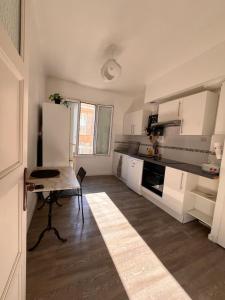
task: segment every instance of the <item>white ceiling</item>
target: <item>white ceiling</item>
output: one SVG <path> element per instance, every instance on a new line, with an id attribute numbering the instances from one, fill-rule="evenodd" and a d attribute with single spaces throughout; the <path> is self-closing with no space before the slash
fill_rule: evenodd
<path id="1" fill-rule="evenodd" d="M 81 84 L 93 87 L 132 94 L 136 94 L 143 90 L 144 84 L 182 63 L 198 55 L 225 40 L 225 0 L 219 0 L 96 0 L 35 0 L 40 41 L 47 74 L 53 76 L 77 82 Z M 113 43 L 118 45 L 116 59 L 122 67 L 122 75 L 117 81 L 109 83 L 103 81 L 100 74 L 100 69 L 107 57 L 106 48 Z"/>

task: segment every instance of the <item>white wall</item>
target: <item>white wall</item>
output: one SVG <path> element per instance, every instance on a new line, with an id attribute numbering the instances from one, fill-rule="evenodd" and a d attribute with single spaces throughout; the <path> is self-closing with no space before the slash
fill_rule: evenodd
<path id="1" fill-rule="evenodd" d="M 34 13 L 32 5 L 31 16 L 30 41 L 29 68 L 29 91 L 28 114 L 28 169 L 31 169 L 36 166 L 37 158 L 37 146 L 38 128 L 38 124 L 41 111 L 40 108 L 40 104 L 44 101 L 45 97 L 45 77 L 44 72 L 38 40 L 38 36 Z M 28 193 L 27 223 L 27 228 L 29 228 L 30 222 L 35 208 L 36 202 L 36 195 L 34 194 Z"/>
<path id="2" fill-rule="evenodd" d="M 210 50 L 205 52 L 201 55 L 179 66 L 157 79 L 147 84 L 145 102 L 149 102 L 154 100 L 161 99 L 181 93 L 197 87 L 204 83 L 218 78 L 225 77 L 225 41 Z"/>
<path id="3" fill-rule="evenodd" d="M 114 106 L 113 125 L 112 136 L 112 141 L 111 145 L 113 146 L 116 133 L 117 134 L 122 134 L 123 128 L 123 120 L 124 114 L 128 109 L 133 101 L 128 97 L 121 94 L 111 92 L 88 87 L 72 82 L 51 77 L 47 79 L 46 86 L 46 101 L 49 95 L 55 92 L 59 92 L 63 97 L 68 98 L 84 101 L 95 104 L 106 104 Z M 76 159 L 76 170 L 82 165 L 86 170 L 88 175 L 107 175 L 112 174 L 112 151 L 110 156 L 78 156 Z"/>

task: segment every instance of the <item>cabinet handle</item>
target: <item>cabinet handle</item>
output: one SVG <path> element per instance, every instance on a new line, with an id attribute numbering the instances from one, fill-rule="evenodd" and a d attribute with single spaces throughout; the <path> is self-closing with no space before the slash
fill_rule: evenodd
<path id="1" fill-rule="evenodd" d="M 180 110 L 181 102 L 179 100 L 178 109 L 178 119 L 180 116 Z"/>
<path id="2" fill-rule="evenodd" d="M 181 120 L 180 131 L 181 135 L 183 132 L 183 120 Z"/>
<path id="3" fill-rule="evenodd" d="M 180 190 L 184 189 L 183 188 L 183 179 L 184 173 L 182 172 L 180 184 Z"/>

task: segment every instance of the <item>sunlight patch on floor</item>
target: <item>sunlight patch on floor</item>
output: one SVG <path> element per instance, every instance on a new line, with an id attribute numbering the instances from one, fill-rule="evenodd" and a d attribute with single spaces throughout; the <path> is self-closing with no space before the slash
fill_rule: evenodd
<path id="1" fill-rule="evenodd" d="M 88 203 L 110 254 L 129 299 L 142 300 L 160 299 L 161 300 L 185 300 L 190 298 L 175 279 L 168 271 L 149 247 L 116 206 L 105 192 L 100 193 L 93 193 L 85 195 Z"/>

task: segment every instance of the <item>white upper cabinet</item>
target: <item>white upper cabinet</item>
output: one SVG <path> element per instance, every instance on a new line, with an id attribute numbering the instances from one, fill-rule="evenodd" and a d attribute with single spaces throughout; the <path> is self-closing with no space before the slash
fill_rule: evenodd
<path id="1" fill-rule="evenodd" d="M 218 94 L 208 91 L 203 92 L 199 93 L 183 98 L 182 103 L 181 116 L 182 114 L 182 122 L 180 130 L 180 135 L 212 135 L 214 132 L 216 118 L 218 101 Z"/>
<path id="2" fill-rule="evenodd" d="M 175 120 L 181 120 L 180 133 L 182 135 L 212 135 L 214 132 L 217 111 L 218 101 L 218 94 L 210 91 L 206 91 L 192 95 L 179 99 L 166 102 L 159 105 L 159 112 L 158 121 L 163 122 Z"/>
<path id="3" fill-rule="evenodd" d="M 179 99 L 175 100 L 167 102 L 160 104 L 159 105 L 158 118 L 158 122 L 163 122 L 180 119 L 180 111 L 181 101 L 182 100 Z"/>
<path id="4" fill-rule="evenodd" d="M 145 134 L 145 130 L 147 126 L 148 122 L 148 118 L 151 112 L 143 110 L 140 110 L 132 112 L 125 114 L 124 121 L 123 133 L 126 135 L 141 135 Z"/>

